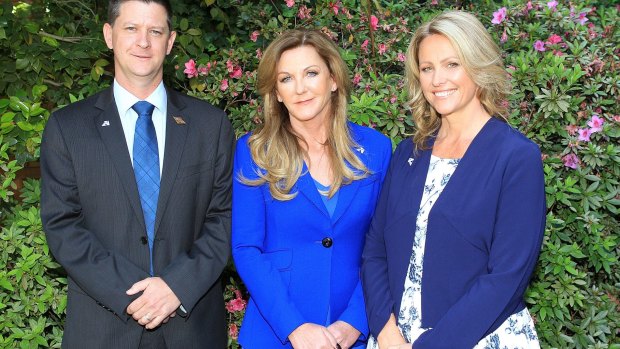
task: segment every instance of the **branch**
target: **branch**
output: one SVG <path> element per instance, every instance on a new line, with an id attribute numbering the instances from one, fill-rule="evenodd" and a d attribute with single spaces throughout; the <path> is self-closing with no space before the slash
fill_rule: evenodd
<path id="1" fill-rule="evenodd" d="M 73 43 L 77 43 L 83 39 L 82 37 L 63 37 L 51 34 L 42 30 L 38 33 L 40 36 L 52 38 L 56 40 L 66 42 Z"/>

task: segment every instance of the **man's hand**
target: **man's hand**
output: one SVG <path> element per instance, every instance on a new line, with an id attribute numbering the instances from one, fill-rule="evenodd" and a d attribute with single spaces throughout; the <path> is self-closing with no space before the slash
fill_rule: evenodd
<path id="1" fill-rule="evenodd" d="M 141 292 L 143 293 L 127 307 L 127 313 L 133 317 L 138 323 L 148 329 L 153 329 L 157 327 L 162 323 L 166 323 L 169 319 L 174 316 L 176 310 L 181 304 L 179 299 L 162 279 L 158 277 L 149 277 L 134 284 L 126 293 L 131 296 Z"/>
<path id="2" fill-rule="evenodd" d="M 349 324 L 343 321 L 336 321 L 327 327 L 328 331 L 332 334 L 342 349 L 348 349 L 356 342 L 360 335 L 359 331 Z"/>

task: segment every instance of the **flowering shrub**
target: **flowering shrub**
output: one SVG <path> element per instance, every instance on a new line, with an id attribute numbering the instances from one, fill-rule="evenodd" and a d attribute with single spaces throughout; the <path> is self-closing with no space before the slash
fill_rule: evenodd
<path id="1" fill-rule="evenodd" d="M 506 71 L 515 87 L 507 102 L 512 112 L 508 121 L 541 146 L 545 174 L 548 211 L 546 231 L 540 260 L 526 296 L 543 347 L 574 348 L 620 348 L 620 286 L 618 210 L 620 203 L 620 97 L 618 28 L 620 6 L 601 0 L 564 1 L 525 0 L 481 1 L 388 1 L 320 0 L 208 0 L 202 1 L 176 0 L 173 24 L 179 36 L 165 69 L 166 84 L 226 109 L 238 136 L 255 128 L 261 121 L 260 97 L 254 92 L 257 66 L 265 47 L 283 30 L 296 27 L 317 27 L 337 43 L 349 68 L 354 89 L 350 104 L 350 120 L 376 128 L 397 143 L 411 133 L 414 126 L 409 115 L 403 69 L 407 45 L 417 25 L 444 9 L 457 7 L 476 13 L 505 52 Z M 12 97 L 0 100 L 0 178 L 2 262 L 0 283 L 0 347 L 58 347 L 65 304 L 62 271 L 49 257 L 37 217 L 38 197 L 36 181 L 28 181 L 23 202 L 15 200 L 15 176 L 20 167 L 37 157 L 42 124 L 52 109 L 92 94 L 110 84 L 112 56 L 101 40 L 101 23 L 105 10 L 94 0 L 74 1 L 81 6 L 46 0 L 13 4 L 0 5 L 0 95 Z M 248 296 L 232 265 L 224 274 L 230 349 L 239 347 L 236 341 Z M 37 295 L 36 305 L 29 295 Z"/>

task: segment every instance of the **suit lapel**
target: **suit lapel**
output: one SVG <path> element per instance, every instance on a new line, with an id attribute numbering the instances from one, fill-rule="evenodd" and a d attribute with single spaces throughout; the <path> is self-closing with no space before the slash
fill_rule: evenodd
<path id="1" fill-rule="evenodd" d="M 141 224 L 145 226 L 140 200 L 130 156 L 117 108 L 113 96 L 113 91 L 111 87 L 101 93 L 95 106 L 103 111 L 94 119 L 95 127 L 99 132 L 100 136 L 108 151 L 110 157 L 115 167 L 121 182 L 136 216 Z"/>
<path id="2" fill-rule="evenodd" d="M 327 217 L 329 217 L 329 213 L 328 213 L 324 203 L 316 186 L 305 163 L 303 165 L 302 174 L 299 178 L 295 186 L 300 194 L 304 196 L 319 210 Z"/>
<path id="3" fill-rule="evenodd" d="M 346 185 L 342 185 L 339 190 L 338 200 L 332 219 L 333 224 L 340 219 L 350 206 L 360 186 L 360 182 L 364 180 L 356 180 Z M 363 139 L 360 134 L 356 134 L 352 128 L 349 128 L 352 137 L 357 146 L 355 146 L 353 150 L 362 162 L 368 167 L 369 161 L 366 151 L 363 146 Z"/>
<path id="4" fill-rule="evenodd" d="M 182 112 L 185 107 L 184 103 L 179 100 L 177 92 L 167 89 L 167 96 L 166 135 L 164 159 L 156 217 L 154 230 L 156 233 L 161 222 L 162 216 L 171 193 L 177 175 L 187 136 L 191 121 L 190 115 L 186 115 Z M 181 117 L 185 123 L 177 123 L 173 117 Z"/>

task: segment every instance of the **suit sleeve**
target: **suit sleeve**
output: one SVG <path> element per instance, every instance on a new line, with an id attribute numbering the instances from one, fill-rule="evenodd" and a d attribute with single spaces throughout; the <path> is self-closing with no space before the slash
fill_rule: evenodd
<path id="1" fill-rule="evenodd" d="M 259 311 L 269 324 L 282 343 L 286 343 L 290 333 L 306 321 L 289 296 L 287 287 L 284 282 L 277 267 L 277 258 L 286 251 L 265 251 L 263 244 L 266 233 L 266 213 L 265 200 L 271 200 L 271 197 L 265 198 L 263 194 L 263 189 L 259 186 L 250 186 L 241 182 L 240 177 L 252 179 L 256 178 L 255 169 L 246 141 L 247 136 L 239 140 L 235 154 L 233 192 L 233 230 L 232 247 L 235 264 L 238 272 L 248 289 Z"/>
<path id="2" fill-rule="evenodd" d="M 43 136 L 41 148 L 41 218 L 50 250 L 72 279 L 100 305 L 113 312 L 125 322 L 128 318 L 125 309 L 135 297 L 126 296 L 125 292 L 132 284 L 149 276 L 146 272 L 122 256 L 103 247 L 94 234 L 85 228 L 80 199 L 72 158 L 66 146 L 61 127 L 54 113 L 48 121 Z"/>
<path id="3" fill-rule="evenodd" d="M 365 341 L 368 337 L 369 330 L 368 325 L 368 320 L 366 314 L 366 303 L 364 299 L 361 278 L 350 299 L 347 307 L 338 319 L 351 325 L 361 333 L 358 341 Z M 381 137 L 381 143 L 377 145 L 377 159 L 373 161 L 376 162 L 378 170 L 376 170 L 380 176 L 379 181 L 381 190 L 389 165 L 392 151 L 391 141 L 385 137 Z"/>
<path id="4" fill-rule="evenodd" d="M 478 278 L 467 292 L 449 310 L 438 322 L 435 327 L 425 332 L 414 342 L 413 347 L 417 349 L 438 348 L 472 348 L 494 325 L 501 325 L 502 319 L 498 319 L 508 306 L 522 297 L 537 260 L 544 232 L 546 208 L 545 203 L 544 178 L 540 153 L 536 145 L 528 143 L 527 145 L 513 150 L 506 166 L 501 183 L 502 187 L 498 203 L 492 242 L 490 247 L 488 267 L 489 273 Z"/>
<path id="5" fill-rule="evenodd" d="M 389 285 L 387 260 L 387 256 L 384 237 L 384 229 L 386 221 L 387 210 L 391 188 L 391 178 L 395 170 L 396 164 L 403 161 L 402 156 L 405 140 L 397 148 L 391 161 L 384 182 L 370 227 L 366 236 L 366 240 L 362 258 L 363 259 L 361 277 L 364 293 L 370 333 L 376 337 L 386 324 L 392 312 L 394 305 Z"/>
<path id="6" fill-rule="evenodd" d="M 205 215 L 201 233 L 189 251 L 179 254 L 166 268 L 160 275 L 179 299 L 189 314 L 203 294 L 217 282 L 230 256 L 231 207 L 232 163 L 232 158 L 234 146 L 234 136 L 230 122 L 222 115 L 215 157 L 212 190 L 212 194 Z"/>

